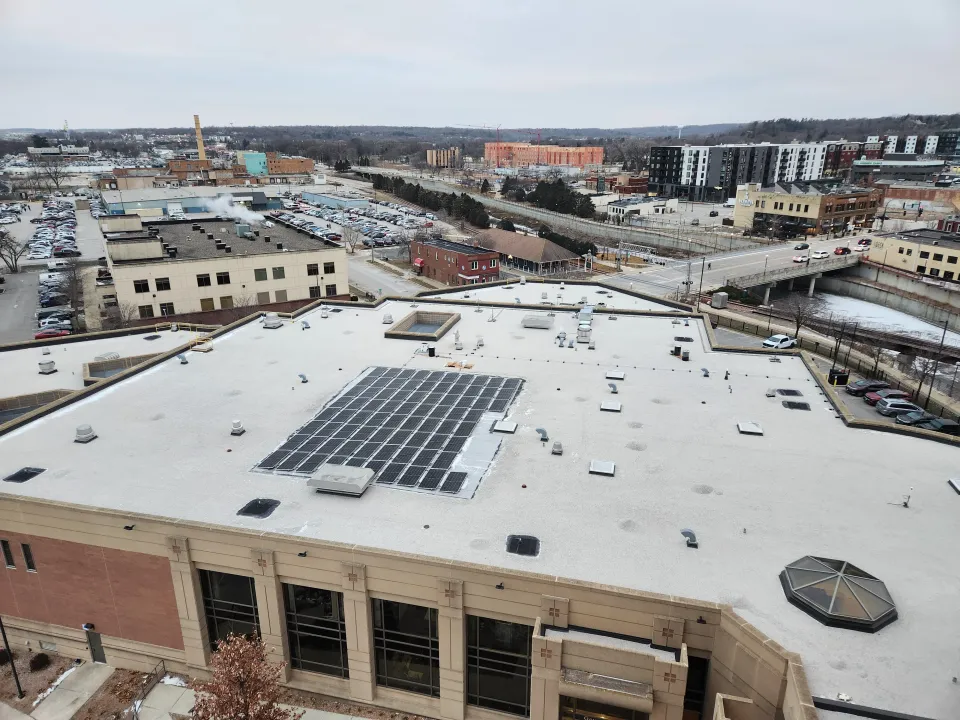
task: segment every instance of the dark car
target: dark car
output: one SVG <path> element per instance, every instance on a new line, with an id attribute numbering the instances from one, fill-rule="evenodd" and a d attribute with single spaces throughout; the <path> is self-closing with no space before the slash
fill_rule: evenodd
<path id="1" fill-rule="evenodd" d="M 914 427 L 935 431 L 954 436 L 960 436 L 960 423 L 951 420 L 940 418 L 932 418 L 916 424 Z"/>
<path id="2" fill-rule="evenodd" d="M 935 417 L 931 414 L 922 410 L 917 412 L 902 413 L 896 416 L 896 423 L 907 425 L 915 425 L 918 423 L 924 422 Z"/>
<path id="3" fill-rule="evenodd" d="M 43 339 L 61 337 L 70 335 L 72 333 L 68 330 L 52 329 L 44 329 L 36 333 L 34 337 L 36 339 Z"/>
<path id="4" fill-rule="evenodd" d="M 882 389 L 886 389 L 890 387 L 889 383 L 877 380 L 861 379 L 847 385 L 845 387 L 847 393 L 856 396 L 862 396 L 868 392 Z"/>
<path id="5" fill-rule="evenodd" d="M 847 255 L 852 253 L 851 249 L 845 246 L 842 246 L 835 248 L 834 253 L 836 255 Z"/>
<path id="6" fill-rule="evenodd" d="M 715 217 L 719 216 L 719 212 L 716 210 L 711 210 L 709 213 L 709 217 Z"/>
<path id="7" fill-rule="evenodd" d="M 805 250 L 810 248 L 810 245 L 807 243 L 799 243 L 793 247 L 796 250 Z"/>
<path id="8" fill-rule="evenodd" d="M 907 400 L 911 398 L 911 393 L 895 389 L 881 389 L 867 392 L 863 397 L 866 403 L 870 405 L 875 405 L 881 399 L 903 399 Z"/>
<path id="9" fill-rule="evenodd" d="M 68 296 L 58 295 L 46 296 L 41 298 L 39 305 L 43 308 L 65 305 L 69 302 Z"/>
<path id="10" fill-rule="evenodd" d="M 72 249 L 63 248 L 65 249 L 55 249 L 53 253 L 53 257 L 57 258 L 72 257 L 80 257 L 82 253 L 78 250 Z"/>

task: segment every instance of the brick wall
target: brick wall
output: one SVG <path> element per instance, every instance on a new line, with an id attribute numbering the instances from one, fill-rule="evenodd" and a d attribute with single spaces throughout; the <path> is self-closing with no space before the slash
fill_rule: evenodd
<path id="1" fill-rule="evenodd" d="M 16 565 L 14 569 L 0 565 L 0 611 L 6 616 L 53 624 L 77 629 L 84 623 L 94 623 L 96 631 L 106 635 L 176 649 L 184 649 L 169 560 L 165 557 L 92 546 L 71 542 L 0 531 L 0 537 L 10 543 Z M 37 571 L 27 572 L 20 543 L 30 544 Z"/>

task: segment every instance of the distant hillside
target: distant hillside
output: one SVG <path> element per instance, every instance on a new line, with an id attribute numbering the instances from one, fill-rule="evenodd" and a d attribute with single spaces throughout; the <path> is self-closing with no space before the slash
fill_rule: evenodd
<path id="1" fill-rule="evenodd" d="M 804 118 L 799 120 L 787 118 L 746 123 L 724 131 L 705 133 L 696 137 L 685 130 L 683 135 L 689 140 L 706 140 L 713 143 L 760 142 L 789 142 L 795 139 L 807 142 L 834 139 L 862 140 L 868 135 L 924 135 L 935 134 L 940 130 L 960 127 L 960 114 L 945 115 L 910 115 L 873 118 L 821 119 Z"/>

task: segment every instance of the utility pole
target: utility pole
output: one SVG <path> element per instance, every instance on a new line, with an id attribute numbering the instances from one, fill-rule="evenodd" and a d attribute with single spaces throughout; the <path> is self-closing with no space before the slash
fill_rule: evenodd
<path id="1" fill-rule="evenodd" d="M 700 283 L 697 298 L 696 307 L 696 311 L 699 312 L 699 305 L 701 300 L 702 294 L 702 288 L 704 276 L 704 271 L 706 262 L 705 255 L 702 259 Z"/>
<path id="2" fill-rule="evenodd" d="M 0 635 L 2 635 L 3 644 L 7 652 L 17 690 L 17 696 L 20 700 L 25 696 L 21 686 L 16 668 L 12 651 L 10 649 L 2 619 L 0 617 Z"/>
<path id="3" fill-rule="evenodd" d="M 934 385 L 941 355 L 945 340 L 945 336 L 948 328 L 949 318 L 944 321 L 944 328 L 940 344 L 938 350 L 933 370 L 930 381 L 930 386 L 924 406 L 924 410 L 928 407 Z M 918 395 L 920 389 L 918 387 Z"/>

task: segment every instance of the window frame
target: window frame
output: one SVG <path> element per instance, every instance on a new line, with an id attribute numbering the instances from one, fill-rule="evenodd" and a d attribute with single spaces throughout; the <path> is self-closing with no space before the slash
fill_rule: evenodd
<path id="1" fill-rule="evenodd" d="M 344 678 L 349 678 L 349 662 L 346 625 L 344 614 L 343 593 L 338 591 L 293 584 L 283 583 L 282 590 L 284 602 L 284 611 L 285 627 L 288 638 L 291 668 L 308 672 Z M 331 618 L 320 618 L 297 612 L 295 605 L 295 594 L 297 588 L 320 593 L 330 593 Z M 303 659 L 302 640 L 305 636 L 325 640 L 338 645 L 342 663 L 338 666 Z"/>
<path id="2" fill-rule="evenodd" d="M 2 546 L 2 550 L 6 566 L 9 569 L 17 569 L 17 568 L 10 544 L 8 540 L 4 539 L 0 541 L 0 546 Z"/>
<path id="3" fill-rule="evenodd" d="M 335 262 L 323 262 L 323 275 L 330 274 L 335 274 L 336 272 L 335 266 Z"/>
<path id="4" fill-rule="evenodd" d="M 467 614 L 466 619 L 466 671 L 464 679 L 464 691 L 467 704 L 509 714 L 518 715 L 526 717 L 530 716 L 532 664 L 532 648 L 533 626 Z M 526 629 L 526 666 L 521 670 L 523 655 L 507 650 L 481 645 L 482 625 L 484 623 L 501 623 Z M 513 678 L 523 678 L 524 694 L 524 706 L 508 700 L 498 699 L 488 694 L 484 694 L 484 677 L 489 678 L 489 673 L 509 676 Z"/>
<path id="5" fill-rule="evenodd" d="M 171 291 L 170 277 L 164 277 L 162 278 L 156 278 L 155 282 L 156 292 Z M 166 286 L 161 287 L 161 282 Z"/>
<path id="6" fill-rule="evenodd" d="M 309 287 L 309 297 L 312 299 L 319 299 L 323 297 L 322 290 L 319 285 L 313 285 Z"/>
<path id="7" fill-rule="evenodd" d="M 217 286 L 227 285 L 231 284 L 230 273 L 229 271 L 222 271 L 216 273 Z"/>
<path id="8" fill-rule="evenodd" d="M 160 317 L 166 317 L 171 316 L 176 314 L 175 307 L 173 302 L 159 303 Z M 169 312 L 165 311 L 169 307 Z"/>
<path id="9" fill-rule="evenodd" d="M 307 276 L 320 276 L 319 267 L 319 263 L 311 263 L 307 265 Z"/>
<path id="10" fill-rule="evenodd" d="M 204 274 L 196 274 L 197 284 L 198 287 L 208 287 L 212 286 L 211 278 L 209 272 Z"/>
<path id="11" fill-rule="evenodd" d="M 324 296 L 328 297 L 337 295 L 337 284 L 328 284 L 324 286 Z"/>
<path id="12" fill-rule="evenodd" d="M 272 271 L 271 273 L 272 279 L 277 280 L 285 279 L 285 266 L 278 266 L 276 267 L 272 267 Z"/>
<path id="13" fill-rule="evenodd" d="M 151 319 L 156 317 L 152 303 L 148 305 L 144 305 L 138 306 L 138 315 L 140 319 Z M 144 311 L 149 308 L 149 313 Z"/>
<path id="14" fill-rule="evenodd" d="M 31 546 L 29 543 L 21 543 L 21 551 L 27 572 L 37 573 L 37 569 Z"/>
<path id="15" fill-rule="evenodd" d="M 150 293 L 149 279 L 138 279 L 133 281 L 134 292 L 138 294 Z"/>
<path id="16" fill-rule="evenodd" d="M 233 622 L 241 622 L 252 625 L 253 631 L 257 635 L 261 634 L 254 577 L 211 570 L 198 569 L 200 584 L 201 600 L 207 627 L 209 647 L 214 652 L 217 648 L 218 644 L 221 639 L 218 621 L 222 620 L 230 625 L 229 632 L 233 632 Z M 251 604 L 213 598 L 211 593 L 208 598 L 208 591 L 213 589 L 211 583 L 214 575 L 234 577 L 249 581 Z M 241 619 L 245 614 L 248 619 Z"/>
<path id="17" fill-rule="evenodd" d="M 256 282 L 265 281 L 269 280 L 267 270 L 266 268 L 254 268 L 254 279 Z"/>
<path id="18" fill-rule="evenodd" d="M 437 608 L 432 608 L 376 598 L 371 599 L 375 683 L 379 686 L 439 698 L 440 690 L 438 612 Z M 386 604 L 413 608 L 417 611 L 425 611 L 429 635 L 421 635 L 385 628 Z M 415 657 L 426 663 L 430 670 L 430 676 L 427 683 L 397 677 L 391 672 L 387 652 Z"/>

